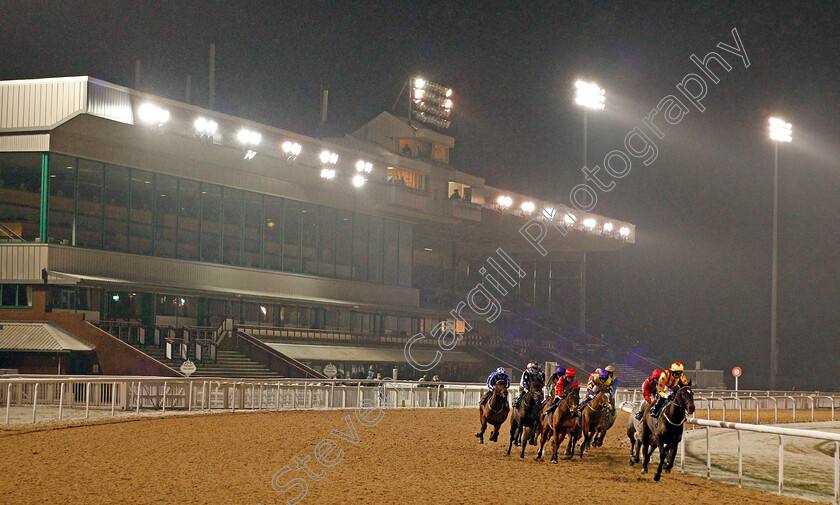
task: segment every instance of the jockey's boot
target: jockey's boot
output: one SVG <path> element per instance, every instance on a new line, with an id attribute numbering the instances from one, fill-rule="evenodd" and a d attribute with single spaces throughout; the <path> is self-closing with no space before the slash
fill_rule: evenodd
<path id="1" fill-rule="evenodd" d="M 492 391 L 488 391 L 483 397 L 481 400 L 480 404 L 483 405 L 485 405 L 493 393 Z"/>
<path id="2" fill-rule="evenodd" d="M 660 396 L 657 400 L 657 401 L 651 410 L 651 417 L 656 418 L 658 418 L 664 405 L 665 401 L 665 399 L 661 397 Z"/>
<path id="3" fill-rule="evenodd" d="M 514 400 L 514 405 L 513 403 L 514 409 L 518 409 L 521 402 L 522 397 L 522 393 L 519 393 Z"/>
<path id="4" fill-rule="evenodd" d="M 642 408 L 635 414 L 635 418 L 640 421 L 643 419 L 646 408 Z"/>

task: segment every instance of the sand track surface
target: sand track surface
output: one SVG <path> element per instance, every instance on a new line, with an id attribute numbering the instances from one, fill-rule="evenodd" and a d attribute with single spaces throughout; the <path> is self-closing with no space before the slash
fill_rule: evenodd
<path id="1" fill-rule="evenodd" d="M 534 461 L 536 447 L 528 446 L 524 462 L 515 453 L 507 457 L 508 423 L 503 426 L 499 442 L 481 445 L 473 435 L 478 429 L 478 411 L 470 410 L 386 410 L 376 422 L 378 410 L 357 418 L 354 411 L 337 411 L 222 414 L 145 419 L 67 427 L 53 427 L 3 432 L 0 436 L 0 504 L 226 504 L 281 504 L 299 495 L 306 484 L 306 494 L 299 503 L 322 504 L 541 503 L 556 503 L 571 495 L 591 503 L 631 503 L 756 504 L 810 503 L 732 487 L 676 472 L 664 475 L 659 484 L 627 464 L 626 415 L 621 412 L 603 447 L 593 449 L 583 458 L 556 464 Z M 295 468 L 295 459 L 306 460 L 311 476 Z M 522 495 L 516 482 L 531 482 L 530 491 Z M 316 451 L 331 467 L 316 462 Z"/>

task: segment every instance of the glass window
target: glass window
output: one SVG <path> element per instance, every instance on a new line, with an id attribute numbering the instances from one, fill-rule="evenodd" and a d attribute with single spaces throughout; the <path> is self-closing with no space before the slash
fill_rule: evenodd
<path id="1" fill-rule="evenodd" d="M 318 275 L 332 277 L 335 275 L 335 230 L 336 210 L 325 207 L 321 207 L 320 212 L 318 229 L 320 234 L 318 246 L 319 248 L 319 264 Z"/>
<path id="2" fill-rule="evenodd" d="M 389 220 L 385 220 L 383 239 L 383 277 L 382 282 L 385 284 L 397 284 L 398 246 L 398 225 L 396 221 Z"/>
<path id="3" fill-rule="evenodd" d="M 410 139 L 398 139 L 398 147 L 399 153 L 405 156 L 412 156 L 413 152 L 412 153 L 413 147 L 413 141 Z"/>
<path id="4" fill-rule="evenodd" d="M 223 194 L 224 210 L 223 263 L 231 265 L 241 265 L 242 261 L 241 257 L 242 239 L 243 193 L 241 190 L 225 188 Z"/>
<path id="5" fill-rule="evenodd" d="M 77 227 L 76 246 L 99 249 L 102 245 L 102 225 L 103 215 L 102 210 L 103 176 L 104 172 L 103 165 L 99 163 L 80 159 L 78 163 L 78 194 Z"/>
<path id="6" fill-rule="evenodd" d="M 179 183 L 178 212 L 178 232 L 177 257 L 182 259 L 195 261 L 199 259 L 199 231 L 200 209 L 200 182 L 181 179 Z"/>
<path id="7" fill-rule="evenodd" d="M 155 256 L 174 257 L 176 252 L 177 208 L 177 178 L 165 175 L 157 174 L 155 178 Z"/>
<path id="8" fill-rule="evenodd" d="M 16 238 L 18 236 L 28 241 L 33 241 L 40 236 L 40 212 L 41 204 L 40 199 L 42 154 L 36 153 L 1 153 L 0 158 L 0 222 L 10 231 L 0 231 L 0 239 Z"/>
<path id="9" fill-rule="evenodd" d="M 284 236 L 283 251 L 283 270 L 293 272 L 300 272 L 301 228 L 303 205 L 299 201 L 285 200 L 284 205 L 284 227 L 283 232 Z"/>
<path id="10" fill-rule="evenodd" d="M 76 183 L 76 158 L 55 154 L 49 154 L 49 205 L 48 228 L 48 242 L 69 245 L 73 245 Z"/>
<path id="11" fill-rule="evenodd" d="M 426 191 L 425 177 L 423 174 L 407 169 L 396 167 L 387 167 L 387 174 L 386 178 L 387 182 L 421 191 Z"/>
<path id="12" fill-rule="evenodd" d="M 221 188 L 218 186 L 202 183 L 201 188 L 201 227 L 200 260 L 204 262 L 219 262 L 220 258 L 221 222 Z"/>
<path id="13" fill-rule="evenodd" d="M 8 284 L 2 284 L 0 287 L 0 307 L 31 307 L 31 287 L 26 285 Z"/>
<path id="14" fill-rule="evenodd" d="M 318 205 L 303 203 L 301 213 L 301 245 L 302 273 L 317 275 L 317 249 L 318 231 L 317 227 L 318 221 Z"/>
<path id="15" fill-rule="evenodd" d="M 107 165 L 105 171 L 104 206 L 104 226 L 103 245 L 105 250 L 128 252 L 128 211 L 130 188 L 129 169 L 111 165 Z"/>
<path id="16" fill-rule="evenodd" d="M 263 228 L 264 238 L 264 267 L 273 270 L 282 270 L 282 263 L 283 217 L 283 200 L 279 198 L 271 196 L 264 196 L 264 224 Z"/>
<path id="17" fill-rule="evenodd" d="M 412 283 L 412 226 L 410 223 L 400 222 L 399 227 L 398 258 L 398 285 L 405 287 L 411 287 Z"/>
<path id="18" fill-rule="evenodd" d="M 258 268 L 262 267 L 263 229 L 263 197 L 261 194 L 246 192 L 244 199 L 244 208 L 243 247 L 244 253 L 243 266 L 247 267 Z"/>
<path id="19" fill-rule="evenodd" d="M 434 144 L 434 159 L 440 161 L 444 162 L 448 162 L 448 148 L 438 144 Z"/>
<path id="20" fill-rule="evenodd" d="M 349 211 L 339 210 L 336 217 L 335 256 L 336 271 L 335 274 L 338 278 L 349 279 L 352 277 L 351 262 L 352 258 L 353 236 L 353 213 Z"/>
<path id="21" fill-rule="evenodd" d="M 382 218 L 374 217 L 370 217 L 369 226 L 368 270 L 368 282 L 382 283 Z"/>
<path id="22" fill-rule="evenodd" d="M 355 213 L 353 221 L 353 245 L 352 249 L 353 259 L 353 280 L 367 281 L 368 249 L 368 216 L 363 214 Z"/>
<path id="23" fill-rule="evenodd" d="M 129 230 L 130 234 L 129 241 L 129 252 L 136 254 L 147 255 L 153 254 L 153 241 L 154 193 L 154 174 L 143 170 L 131 169 L 131 206 Z"/>

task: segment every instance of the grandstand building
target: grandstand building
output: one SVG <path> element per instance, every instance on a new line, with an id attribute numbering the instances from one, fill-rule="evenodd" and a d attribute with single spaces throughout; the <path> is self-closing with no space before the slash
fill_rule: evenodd
<path id="1" fill-rule="evenodd" d="M 0 321 L 44 321 L 92 347 L 96 357 L 78 361 L 76 373 L 179 374 L 178 366 L 187 357 L 198 364 L 198 374 L 221 376 L 319 376 L 330 363 L 345 377 L 361 376 L 372 366 L 386 377 L 417 378 L 420 374 L 405 363 L 402 350 L 409 337 L 452 318 L 450 311 L 483 277 L 483 263 L 501 247 L 527 274 L 501 300 L 507 317 L 528 310 L 532 331 L 545 333 L 539 344 L 548 359 L 585 364 L 587 351 L 602 344 L 574 328 L 584 311 L 586 254 L 616 250 L 636 240 L 632 224 L 581 212 L 565 237 L 553 230 L 541 243 L 548 253 L 543 257 L 518 231 L 554 204 L 487 185 L 483 179 L 457 170 L 449 161 L 456 139 L 385 112 L 342 138 L 317 139 L 84 77 L 0 82 Z M 534 343 L 506 341 L 500 328 L 464 311 L 473 328 L 433 372 L 445 379 L 477 379 L 507 346 L 527 346 Z M 415 346 L 418 357 L 434 355 L 435 341 Z"/>

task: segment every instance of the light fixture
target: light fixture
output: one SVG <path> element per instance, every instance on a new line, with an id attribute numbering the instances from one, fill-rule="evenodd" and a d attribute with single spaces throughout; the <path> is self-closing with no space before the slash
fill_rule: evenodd
<path id="1" fill-rule="evenodd" d="M 504 195 L 498 197 L 497 202 L 499 206 L 503 208 L 507 208 L 511 206 L 512 204 L 512 198 L 508 196 Z"/>
<path id="2" fill-rule="evenodd" d="M 628 237 L 630 233 L 630 231 L 629 227 L 621 227 L 619 230 L 619 232 L 620 236 L 624 237 Z"/>
<path id="3" fill-rule="evenodd" d="M 426 84 L 425 80 L 421 78 L 418 78 L 414 80 L 414 88 L 420 89 L 424 88 Z"/>
<path id="4" fill-rule="evenodd" d="M 358 160 L 355 166 L 357 171 L 359 172 L 370 173 L 372 170 L 372 165 L 370 162 L 366 162 L 363 160 Z"/>
<path id="5" fill-rule="evenodd" d="M 254 158 L 256 156 L 257 152 L 253 150 L 249 149 L 250 150 L 247 150 L 244 156 L 245 161 L 246 160 L 250 160 Z"/>
<path id="6" fill-rule="evenodd" d="M 532 201 L 527 201 L 522 203 L 521 208 L 524 212 L 529 214 L 535 211 L 535 205 Z"/>
<path id="7" fill-rule="evenodd" d="M 170 113 L 166 110 L 158 107 L 150 103 L 146 103 L 141 105 L 138 111 L 139 118 L 144 122 L 160 126 L 166 123 L 170 118 Z"/>
<path id="8" fill-rule="evenodd" d="M 792 125 L 778 118 L 772 117 L 769 120 L 769 134 L 771 139 L 775 141 L 788 142 L 792 142 Z"/>
<path id="9" fill-rule="evenodd" d="M 323 168 L 320 173 L 320 177 L 326 179 L 332 179 L 335 177 L 335 173 L 336 173 L 334 169 L 327 168 Z"/>
<path id="10" fill-rule="evenodd" d="M 578 218 L 572 214 L 566 213 L 564 216 L 564 221 L 566 225 L 570 225 L 575 224 L 578 220 Z"/>
<path id="11" fill-rule="evenodd" d="M 266 307 L 261 305 L 260 308 L 261 312 L 263 316 L 267 315 L 267 309 Z"/>
<path id="12" fill-rule="evenodd" d="M 453 90 L 437 83 L 431 82 L 421 78 L 409 80 L 410 87 L 410 118 L 441 128 L 448 128 L 451 123 L 449 119 L 453 105 L 451 98 Z"/>
<path id="13" fill-rule="evenodd" d="M 325 150 L 320 153 L 319 158 L 322 164 L 336 164 L 338 160 L 338 155 L 327 150 Z"/>
<path id="14" fill-rule="evenodd" d="M 614 227 L 612 223 L 610 222 L 608 222 L 603 224 L 602 228 L 604 232 L 608 233 L 612 232 Z"/>
<path id="15" fill-rule="evenodd" d="M 195 120 L 194 126 L 199 136 L 212 136 L 216 132 L 218 128 L 218 124 L 214 121 L 201 117 L 200 117 Z"/>
<path id="16" fill-rule="evenodd" d="M 120 296 L 119 294 L 116 294 L 112 295 L 112 300 L 114 301 L 118 301 L 120 300 Z"/>
<path id="17" fill-rule="evenodd" d="M 296 157 L 301 153 L 302 149 L 301 145 L 298 143 L 289 141 L 285 141 L 281 147 L 284 153 L 289 157 Z"/>
<path id="18" fill-rule="evenodd" d="M 575 102 L 578 104 L 590 109 L 601 110 L 605 108 L 605 90 L 601 88 L 595 83 L 589 83 L 579 80 L 575 84 L 576 94 Z"/>
<path id="19" fill-rule="evenodd" d="M 590 229 L 590 230 L 595 228 L 597 223 L 596 224 L 596 220 L 591 218 L 586 218 L 583 222 L 585 228 Z"/>
<path id="20" fill-rule="evenodd" d="M 366 181 L 365 177 L 361 174 L 357 174 L 353 176 L 352 180 L 352 184 L 356 187 L 360 187 L 364 185 Z"/>
<path id="21" fill-rule="evenodd" d="M 243 144 L 256 146 L 260 144 L 261 140 L 261 134 L 256 132 L 245 129 L 241 129 L 237 134 L 237 138 L 239 142 Z"/>

